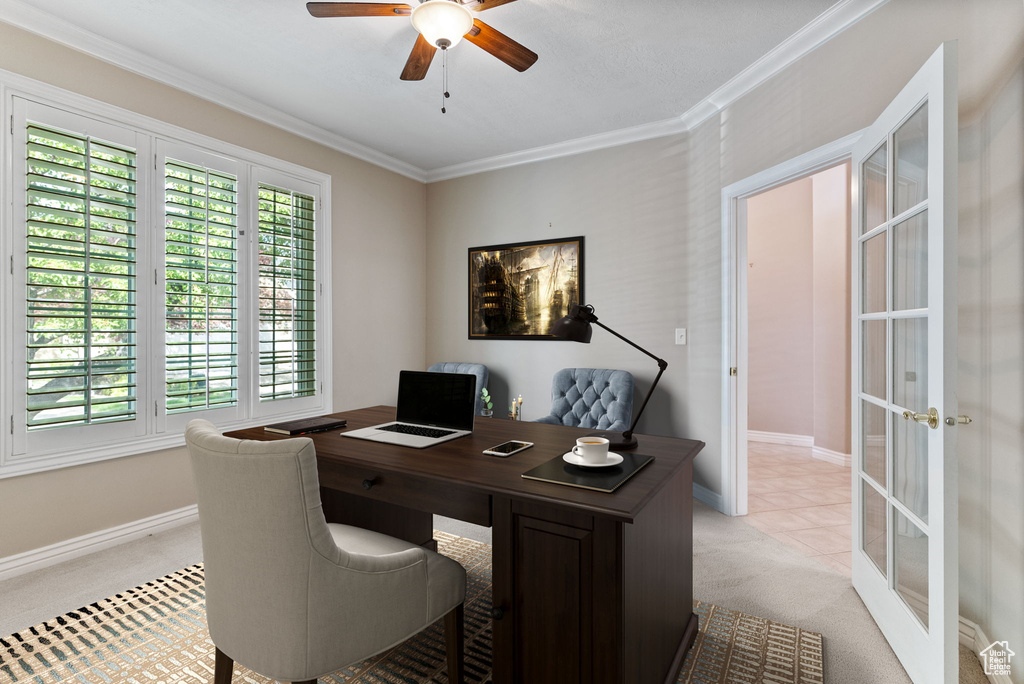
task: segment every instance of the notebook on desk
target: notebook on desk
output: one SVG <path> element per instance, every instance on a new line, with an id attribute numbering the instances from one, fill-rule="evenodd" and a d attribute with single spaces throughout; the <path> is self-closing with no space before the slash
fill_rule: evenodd
<path id="1" fill-rule="evenodd" d="M 402 370 L 400 374 L 396 421 L 341 433 L 343 436 L 419 448 L 424 448 L 472 434 L 476 405 L 476 376 L 469 374 L 423 372 Z"/>

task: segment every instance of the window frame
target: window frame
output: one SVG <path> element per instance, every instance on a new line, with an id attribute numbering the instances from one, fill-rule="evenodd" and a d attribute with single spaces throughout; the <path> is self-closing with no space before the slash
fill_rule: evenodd
<path id="1" fill-rule="evenodd" d="M 251 392 L 250 401 L 254 418 L 270 418 L 278 412 L 273 409 L 277 405 L 286 405 L 300 412 L 311 410 L 315 400 L 323 387 L 328 359 L 324 356 L 324 345 L 316 345 L 315 366 L 317 394 L 310 396 L 261 401 L 259 379 L 259 323 L 258 304 L 259 270 L 257 266 L 250 271 L 251 280 L 246 289 L 247 293 L 255 299 L 247 309 L 252 317 L 249 330 L 253 338 L 251 362 L 249 372 L 253 381 L 249 383 Z M 307 180 L 265 167 L 253 170 L 249 180 L 249 192 L 251 197 L 255 197 L 257 210 L 252 218 L 253 231 L 250 236 L 251 263 L 257 264 L 259 251 L 258 236 L 259 225 L 258 208 L 258 193 L 260 184 L 274 185 L 282 189 L 313 196 L 315 203 L 315 250 L 317 257 L 315 264 L 316 297 L 319 303 L 323 303 L 325 291 L 329 289 L 324 283 L 322 269 L 326 266 L 320 257 L 322 232 L 320 217 L 322 201 L 315 193 L 317 187 Z M 321 304 L 315 308 L 315 334 L 318 341 L 329 331 L 330 326 L 324 323 L 330 317 Z"/>
<path id="2" fill-rule="evenodd" d="M 183 426 L 193 418 L 208 418 L 224 431 L 261 425 L 272 419 L 282 420 L 331 413 L 332 401 L 331 176 L 38 81 L 0 69 L 0 119 L 5 124 L 0 140 L 3 180 L 0 184 L 0 252 L 4 285 L 0 305 L 0 359 L 0 416 L 5 424 L 0 427 L 0 479 L 183 446 Z M 25 307 L 24 125 L 40 107 L 55 110 L 53 121 L 39 121 L 80 133 L 84 132 L 58 122 L 87 119 L 103 130 L 120 129 L 136 138 L 136 210 L 138 402 L 135 420 L 33 431 L 30 445 L 25 420 L 25 385 L 16 370 L 25 366 Z M 236 410 L 207 409 L 168 415 L 164 407 L 164 177 L 159 151 L 176 149 L 212 159 L 229 159 L 239 167 L 238 314 L 239 403 Z M 314 196 L 316 234 L 316 395 L 259 403 L 258 364 L 257 269 L 252 267 L 256 259 L 258 182 L 269 183 Z"/>
<path id="3" fill-rule="evenodd" d="M 13 254 L 10 290 L 14 293 L 10 315 L 3 318 L 11 327 L 7 334 L 11 338 L 10 379 L 4 379 L 4 391 L 10 392 L 10 406 L 14 417 L 11 459 L 21 460 L 31 454 L 49 454 L 62 452 L 69 443 L 89 447 L 143 436 L 149 427 L 144 408 L 147 404 L 150 388 L 143 386 L 150 354 L 147 340 L 140 334 L 145 316 L 139 303 L 151 295 L 147 280 L 140 273 L 149 236 L 143 235 L 145 204 L 148 200 L 140 178 L 136 177 L 136 358 L 136 418 L 132 420 L 30 431 L 15 418 L 26 413 L 27 403 L 24 380 L 27 375 L 27 362 L 23 335 L 27 313 L 25 286 L 27 278 L 27 258 L 25 248 L 27 214 L 24 197 L 26 190 L 26 125 L 15 126 L 11 141 L 14 171 L 6 184 L 12 187 L 12 220 L 9 231 L 13 236 L 16 250 Z M 14 122 L 26 123 L 30 121 L 136 148 L 136 165 L 145 159 L 146 143 L 136 132 L 90 117 L 16 98 L 13 107 Z"/>

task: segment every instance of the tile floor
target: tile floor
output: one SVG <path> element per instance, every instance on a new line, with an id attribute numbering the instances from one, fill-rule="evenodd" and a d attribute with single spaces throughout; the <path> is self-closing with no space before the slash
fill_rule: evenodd
<path id="1" fill-rule="evenodd" d="M 851 472 L 849 468 L 812 458 L 811 448 L 754 442 L 748 442 L 748 514 L 741 519 L 786 544 L 849 576 L 851 572 Z"/>

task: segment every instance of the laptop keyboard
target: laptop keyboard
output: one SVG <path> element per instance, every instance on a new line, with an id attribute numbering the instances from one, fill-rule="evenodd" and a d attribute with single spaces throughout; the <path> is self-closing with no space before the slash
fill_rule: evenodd
<path id="1" fill-rule="evenodd" d="M 381 430 L 432 438 L 438 438 L 452 434 L 456 431 L 450 430 L 446 430 L 398 423 L 377 428 Z"/>

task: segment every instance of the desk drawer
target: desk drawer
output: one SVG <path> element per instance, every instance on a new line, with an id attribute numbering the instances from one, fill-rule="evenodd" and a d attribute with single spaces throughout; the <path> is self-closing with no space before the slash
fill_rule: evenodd
<path id="1" fill-rule="evenodd" d="M 451 484 L 391 471 L 321 463 L 318 469 L 321 486 L 350 494 L 485 526 L 491 526 L 491 503 L 489 495 Z"/>

